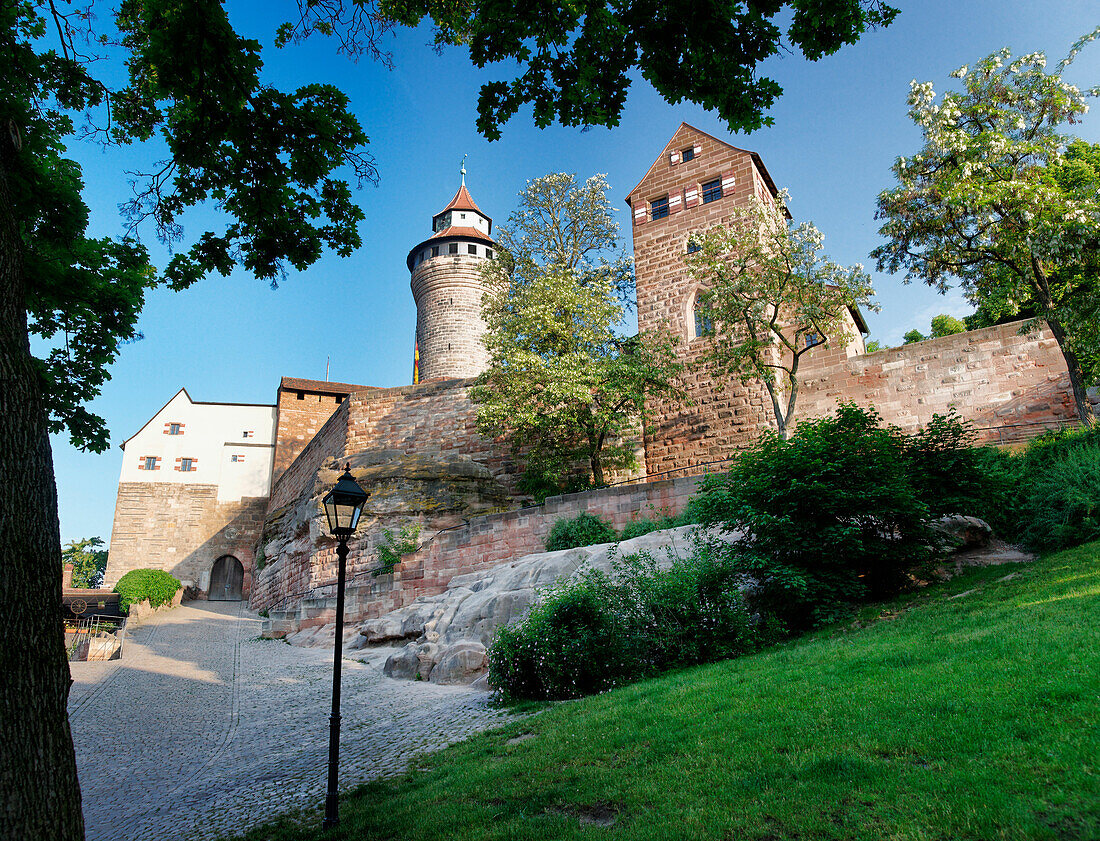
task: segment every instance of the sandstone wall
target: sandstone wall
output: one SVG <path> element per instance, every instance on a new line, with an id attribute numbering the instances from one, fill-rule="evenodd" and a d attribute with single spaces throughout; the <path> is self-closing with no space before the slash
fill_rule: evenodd
<path id="1" fill-rule="evenodd" d="M 812 351 L 803 372 L 797 414 L 806 419 L 832 413 L 838 401 L 852 401 L 862 406 L 874 406 L 886 421 L 911 432 L 930 421 L 933 413 L 944 414 L 952 408 L 974 423 L 983 440 L 1006 443 L 1030 438 L 1048 428 L 1059 427 L 1076 419 L 1067 368 L 1053 336 L 1047 327 L 1021 336 L 1019 321 L 848 358 L 841 349 L 824 348 Z"/>
<path id="2" fill-rule="evenodd" d="M 307 489 L 312 487 L 319 469 L 327 460 L 338 458 L 346 453 L 350 401 L 346 400 L 337 406 L 318 431 L 300 452 L 296 459 L 274 480 L 268 511 L 280 508 L 297 500 Z"/>
<path id="3" fill-rule="evenodd" d="M 679 513 L 695 492 L 699 476 L 631 485 L 552 498 L 539 506 L 469 518 L 466 522 L 448 529 L 421 535 L 422 549 L 404 558 L 393 574 L 375 578 L 364 572 L 374 564 L 367 540 L 351 545 L 346 620 L 351 621 L 374 617 L 412 602 L 417 596 L 441 593 L 455 575 L 486 569 L 513 558 L 544 550 L 544 541 L 555 521 L 587 511 L 606 519 L 619 528 L 636 519 Z M 321 624 L 333 620 L 336 564 L 335 546 L 319 547 L 312 563 L 328 573 L 326 577 L 316 576 L 312 587 L 301 601 L 284 601 L 274 593 L 267 596 L 253 595 L 253 609 L 291 607 L 297 628 Z"/>
<path id="4" fill-rule="evenodd" d="M 465 254 L 444 254 L 418 264 L 412 272 L 411 287 L 417 310 L 416 334 L 419 352 L 419 373 L 421 382 L 438 378 L 474 377 L 484 371 L 488 363 L 488 353 L 481 340 L 486 328 L 481 316 L 483 289 L 480 273 L 485 259 Z M 461 252 L 467 252 L 467 243 L 460 243 Z"/>
<path id="5" fill-rule="evenodd" d="M 224 555 L 234 555 L 244 567 L 244 594 L 247 599 L 251 587 L 255 565 L 254 551 L 261 535 L 267 502 L 265 497 L 246 497 L 238 501 L 218 503 L 216 485 L 188 484 L 120 483 L 119 487 L 104 587 L 111 588 L 128 571 L 143 568 L 164 569 L 184 583 L 206 593 L 213 563 Z"/>
<path id="6" fill-rule="evenodd" d="M 274 461 L 272 481 L 273 485 L 313 439 L 326 422 L 350 394 L 355 391 L 370 390 L 368 386 L 291 378 L 283 378 L 278 389 Z"/>

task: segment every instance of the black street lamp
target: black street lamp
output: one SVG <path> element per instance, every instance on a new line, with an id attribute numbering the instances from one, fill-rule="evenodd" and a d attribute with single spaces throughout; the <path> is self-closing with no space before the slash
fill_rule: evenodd
<path id="1" fill-rule="evenodd" d="M 334 653 L 332 707 L 330 718 L 330 735 L 328 781 L 323 830 L 339 824 L 338 781 L 340 717 L 341 667 L 346 560 L 349 552 L 346 540 L 354 533 L 368 495 L 355 481 L 350 472 L 349 462 L 333 489 L 323 499 L 330 533 L 338 539 L 337 551 L 338 559 L 338 580 Z"/>

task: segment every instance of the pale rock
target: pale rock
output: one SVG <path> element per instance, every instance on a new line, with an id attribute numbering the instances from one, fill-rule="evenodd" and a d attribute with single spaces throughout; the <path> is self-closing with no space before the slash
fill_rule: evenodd
<path id="1" fill-rule="evenodd" d="M 457 643 L 449 647 L 432 670 L 430 678 L 432 683 L 448 685 L 455 684 L 466 684 L 486 673 L 488 662 L 486 647 L 478 642 L 467 641 Z"/>

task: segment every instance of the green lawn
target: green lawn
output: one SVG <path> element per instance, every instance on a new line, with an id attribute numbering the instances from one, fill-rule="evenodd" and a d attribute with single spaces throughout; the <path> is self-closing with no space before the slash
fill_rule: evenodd
<path id="1" fill-rule="evenodd" d="M 864 615 L 863 620 L 741 659 L 673 674 L 589 699 L 553 705 L 543 713 L 425 758 L 402 778 L 368 784 L 343 800 L 340 831 L 320 837 L 318 816 L 296 829 L 293 820 L 252 831 L 249 839 L 573 839 L 868 839 L 1098 839 L 1100 831 L 1100 542 L 1030 564 L 981 569 Z"/>

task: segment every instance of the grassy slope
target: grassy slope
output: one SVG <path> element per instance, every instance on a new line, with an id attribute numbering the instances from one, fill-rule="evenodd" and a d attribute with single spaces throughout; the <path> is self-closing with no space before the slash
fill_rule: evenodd
<path id="1" fill-rule="evenodd" d="M 892 606 L 901 615 L 860 628 L 834 629 L 746 658 L 674 674 L 583 701 L 560 704 L 534 717 L 428 757 L 405 777 L 369 784 L 343 801 L 342 825 L 332 838 L 431 839 L 869 839 L 1097 839 L 1100 830 L 1100 542 L 1025 566 L 981 569 Z M 305 829 L 272 826 L 252 833 L 249 838 L 318 838 L 314 815 Z M 533 736 L 508 745 L 519 733 Z"/>

